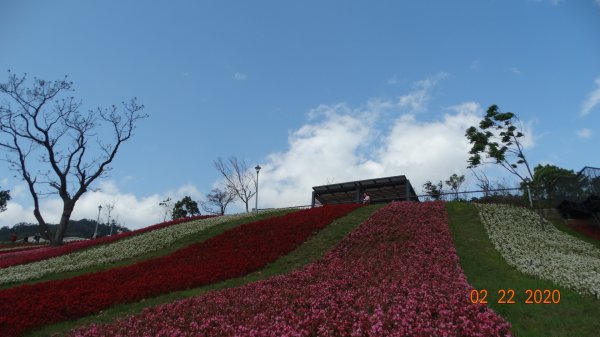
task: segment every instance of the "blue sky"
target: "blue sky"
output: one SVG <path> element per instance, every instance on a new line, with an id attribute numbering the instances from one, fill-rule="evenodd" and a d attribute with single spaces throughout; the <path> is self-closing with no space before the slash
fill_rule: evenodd
<path id="1" fill-rule="evenodd" d="M 0 82 L 6 82 L 8 70 L 50 80 L 68 75 L 85 107 L 108 106 L 136 96 L 151 117 L 139 123 L 135 136 L 120 151 L 109 177 L 95 185 L 102 191 L 86 194 L 77 206 L 74 218 L 97 218 L 97 205 L 115 201 L 122 224 L 135 228 L 154 223 L 159 217 L 158 202 L 169 196 L 177 199 L 187 194 L 200 201 L 221 179 L 213 166 L 213 159 L 235 155 L 261 167 L 260 207 L 308 204 L 312 185 L 405 173 L 418 190 L 424 181 L 445 179 L 452 173 L 468 173 L 465 166 L 468 148 L 463 130 L 476 123 L 490 104 L 498 104 L 503 111 L 513 111 L 520 117 L 528 134 L 526 154 L 532 164 L 549 163 L 576 170 L 586 165 L 600 167 L 598 145 L 600 127 L 600 0 L 424 1 L 157 1 L 150 3 L 129 1 L 0 1 Z M 30 198 L 21 182 L 2 164 L 0 168 L 1 187 L 14 191 L 8 210 L 0 215 L 0 226 L 32 220 Z M 43 201 L 48 220 L 58 219 L 61 204 L 51 197 Z"/>

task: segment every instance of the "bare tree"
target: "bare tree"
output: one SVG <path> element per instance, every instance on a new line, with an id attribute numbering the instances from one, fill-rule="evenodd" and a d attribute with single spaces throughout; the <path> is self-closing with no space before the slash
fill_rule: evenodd
<path id="1" fill-rule="evenodd" d="M 114 202 L 112 203 L 106 203 L 104 207 L 105 212 L 107 216 L 107 224 L 110 224 L 111 226 L 110 235 L 112 235 L 112 231 L 114 220 L 113 218 L 113 223 L 111 223 L 111 214 L 115 207 L 115 203 Z"/>
<path id="2" fill-rule="evenodd" d="M 486 174 L 482 170 L 481 175 L 477 174 L 475 170 L 471 169 L 472 172 L 477 181 L 476 186 L 477 186 L 483 191 L 484 197 L 488 197 L 490 194 L 490 190 L 492 189 L 492 185 Z"/>
<path id="3" fill-rule="evenodd" d="M 246 162 L 235 157 L 230 157 L 226 163 L 219 157 L 214 163 L 215 167 L 223 176 L 226 180 L 226 188 L 233 192 L 236 198 L 238 198 L 245 204 L 246 212 L 249 212 L 249 200 L 256 194 L 256 177 L 248 168 Z"/>
<path id="4" fill-rule="evenodd" d="M 26 87 L 26 75 L 18 76 L 9 72 L 8 82 L 0 84 L 0 94 L 7 99 L 0 105 L 0 148 L 6 149 L 6 159 L 11 169 L 19 173 L 27 185 L 34 204 L 34 215 L 39 224 L 43 236 L 51 241 L 51 245 L 61 245 L 72 213 L 77 202 L 98 178 L 104 177 L 110 170 L 110 166 L 122 144 L 131 138 L 137 122 L 149 116 L 140 113 L 144 106 L 137 104 L 135 98 L 123 103 L 121 109 L 114 106 L 81 112 L 82 103 L 67 95 L 72 89 L 73 84 L 65 78 L 57 81 L 45 81 L 34 77 L 31 87 Z M 62 199 L 63 207 L 58 229 L 52 234 L 40 210 L 40 197 L 56 194 Z M 110 142 L 103 141 L 109 134 L 113 134 Z"/>
<path id="5" fill-rule="evenodd" d="M 173 206 L 174 208 L 174 203 L 170 197 L 168 197 L 168 198 L 160 202 L 159 205 L 162 209 L 162 213 L 161 213 L 163 217 L 162 221 L 165 222 L 167 217 L 172 214 Z"/>
<path id="6" fill-rule="evenodd" d="M 202 202 L 202 208 L 207 212 L 213 214 L 217 214 L 224 215 L 227 207 L 230 202 L 234 200 L 236 196 L 231 190 L 227 189 L 214 188 L 207 196 L 207 200 L 204 202 Z"/>

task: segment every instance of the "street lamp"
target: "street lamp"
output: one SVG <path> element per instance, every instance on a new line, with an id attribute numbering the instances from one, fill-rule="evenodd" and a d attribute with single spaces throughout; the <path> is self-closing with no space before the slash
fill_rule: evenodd
<path id="1" fill-rule="evenodd" d="M 93 237 L 94 238 L 98 237 L 97 236 L 97 233 L 99 221 L 100 214 L 102 207 L 100 204 L 98 207 L 98 214 L 97 221 L 94 232 Z"/>
<path id="2" fill-rule="evenodd" d="M 259 172 L 261 168 L 258 164 L 255 168 L 257 174 L 256 183 L 255 201 L 255 211 L 258 212 L 258 180 Z"/>

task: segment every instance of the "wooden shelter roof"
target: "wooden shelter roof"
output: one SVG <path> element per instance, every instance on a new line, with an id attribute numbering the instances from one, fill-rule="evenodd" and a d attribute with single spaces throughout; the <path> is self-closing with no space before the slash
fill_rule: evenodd
<path id="1" fill-rule="evenodd" d="M 317 186 L 313 186 L 313 206 L 317 200 L 320 204 L 331 204 L 344 203 L 361 202 L 363 193 L 367 193 L 370 197 L 372 203 L 388 202 L 398 200 L 409 200 L 418 201 L 417 196 L 409 180 L 403 175 L 370 179 Z"/>

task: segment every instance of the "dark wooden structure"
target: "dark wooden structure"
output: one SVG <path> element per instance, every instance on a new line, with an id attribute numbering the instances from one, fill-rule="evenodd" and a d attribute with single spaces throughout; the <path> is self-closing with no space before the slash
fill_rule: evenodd
<path id="1" fill-rule="evenodd" d="M 371 203 L 381 203 L 393 201 L 419 201 L 419 200 L 410 182 L 404 175 L 379 178 L 317 186 L 313 187 L 312 198 L 311 205 L 314 207 L 317 202 L 321 204 L 360 203 L 362 200 L 363 193 L 367 193 L 370 197 Z"/>

